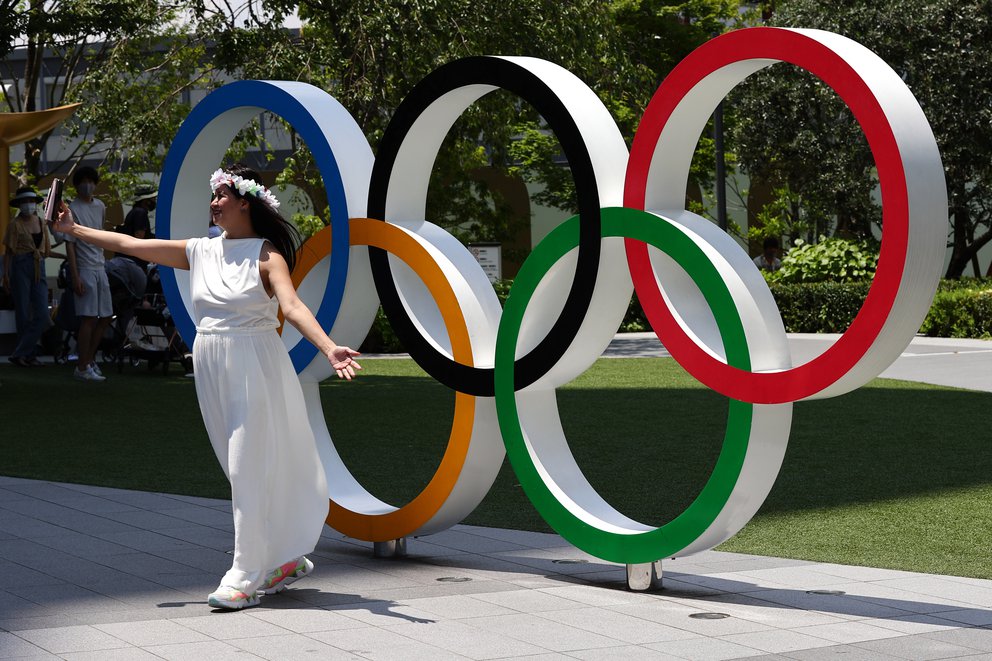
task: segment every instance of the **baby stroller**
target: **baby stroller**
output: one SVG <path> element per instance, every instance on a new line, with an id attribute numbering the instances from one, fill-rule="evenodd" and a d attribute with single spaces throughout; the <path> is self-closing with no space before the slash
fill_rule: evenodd
<path id="1" fill-rule="evenodd" d="M 118 312 L 115 305 L 115 313 L 125 318 L 119 325 L 124 340 L 115 356 L 119 371 L 123 371 L 124 362 L 129 362 L 134 366 L 145 360 L 150 370 L 161 364 L 163 373 L 167 373 L 171 363 L 180 362 L 188 374 L 192 370 L 191 360 L 187 358 L 188 352 L 172 320 L 161 291 L 156 266 L 151 266 L 147 277 L 141 281 L 141 294 L 137 295 L 136 287 L 133 286 L 137 278 L 130 272 L 136 269 L 140 272 L 140 268 L 132 261 L 121 256 L 108 262 L 108 278 L 111 282 L 112 295 L 115 288 L 114 280 L 118 281 L 117 287 L 121 289 L 122 310 Z M 111 272 L 111 264 L 119 260 L 127 264 L 116 264 Z"/>

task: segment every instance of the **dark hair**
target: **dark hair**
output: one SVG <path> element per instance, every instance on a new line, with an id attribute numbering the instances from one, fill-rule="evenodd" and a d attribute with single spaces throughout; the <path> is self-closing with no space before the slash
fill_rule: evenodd
<path id="1" fill-rule="evenodd" d="M 231 192 L 236 198 L 248 201 L 250 219 L 253 231 L 260 236 L 271 242 L 275 248 L 287 262 L 290 272 L 294 270 L 297 260 L 297 251 L 302 243 L 302 238 L 297 228 L 259 198 L 252 195 L 241 195 L 236 188 L 231 188 Z M 247 179 L 251 179 L 260 184 L 262 180 L 258 172 L 241 163 L 236 163 L 224 169 L 228 173 Z"/>
<path id="2" fill-rule="evenodd" d="M 780 244 L 778 239 L 774 237 L 769 237 L 764 240 L 763 245 L 763 249 L 766 250 L 770 248 L 779 248 Z"/>
<path id="3" fill-rule="evenodd" d="M 94 184 L 99 183 L 100 179 L 98 171 L 94 168 L 90 166 L 82 166 L 75 171 L 73 175 L 72 182 L 74 187 L 78 186 L 83 179 L 86 178 L 90 179 Z"/>

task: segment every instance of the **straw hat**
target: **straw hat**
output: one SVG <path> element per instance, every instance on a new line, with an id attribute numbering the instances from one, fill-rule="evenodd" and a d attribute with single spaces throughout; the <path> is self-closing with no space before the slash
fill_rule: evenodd
<path id="1" fill-rule="evenodd" d="M 40 203 L 44 200 L 33 187 L 20 187 L 16 192 L 14 197 L 10 201 L 9 206 L 16 207 L 25 202 L 34 201 Z"/>

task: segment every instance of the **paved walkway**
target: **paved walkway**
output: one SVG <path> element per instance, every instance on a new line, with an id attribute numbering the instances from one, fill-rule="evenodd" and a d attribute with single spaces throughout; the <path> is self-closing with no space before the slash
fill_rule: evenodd
<path id="1" fill-rule="evenodd" d="M 279 595 L 264 598 L 260 607 L 237 613 L 213 612 L 203 600 L 230 563 L 233 530 L 227 501 L 0 477 L 0 659 L 15 658 L 109 661 L 152 659 L 206 660 L 239 659 L 552 659 L 896 659 L 992 658 L 992 581 L 715 552 L 665 562 L 664 590 L 654 593 L 631 593 L 624 588 L 624 569 L 587 556 L 553 535 L 463 526 L 409 543 L 408 559 L 374 559 L 369 544 L 347 539 L 327 528 L 313 556 L 318 570 Z M 949 384 L 989 390 L 992 343 L 919 340 L 885 375 L 929 381 L 956 375 Z M 609 351 L 613 355 L 651 355 L 662 351 L 657 341 L 643 335 L 620 338 Z M 815 351 L 820 338 L 795 337 L 796 354 Z"/>

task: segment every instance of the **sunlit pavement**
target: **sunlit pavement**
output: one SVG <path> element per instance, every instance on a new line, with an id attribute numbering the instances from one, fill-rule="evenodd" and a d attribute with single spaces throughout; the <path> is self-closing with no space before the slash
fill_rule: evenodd
<path id="1" fill-rule="evenodd" d="M 625 568 L 585 555 L 555 535 L 464 526 L 409 542 L 407 559 L 374 559 L 370 544 L 347 539 L 327 527 L 313 558 L 318 569 L 279 595 L 264 597 L 260 607 L 230 614 L 211 610 L 204 599 L 230 564 L 233 535 L 229 501 L 0 477 L 0 658 L 93 660 L 168 659 L 485 659 L 727 659 L 732 658 L 823 659 L 899 659 L 992 658 L 992 581 L 715 552 L 664 562 L 664 588 L 658 592 L 636 593 L 625 590 Z M 992 342 L 918 338 L 884 376 L 992 391 Z M 613 355 L 662 355 L 661 346 L 648 333 L 620 337 L 607 352 Z M 793 356 L 799 363 L 823 349 L 823 336 L 792 336 Z"/>

